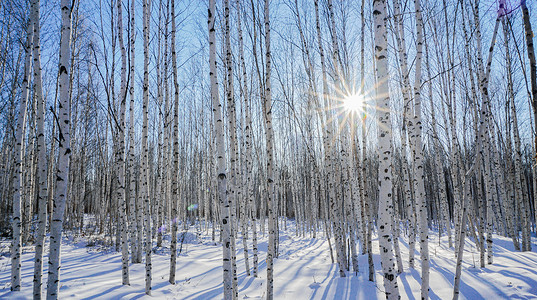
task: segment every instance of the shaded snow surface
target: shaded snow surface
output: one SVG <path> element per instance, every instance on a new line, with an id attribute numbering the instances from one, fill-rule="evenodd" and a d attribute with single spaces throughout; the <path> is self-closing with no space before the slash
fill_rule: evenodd
<path id="1" fill-rule="evenodd" d="M 121 286 L 121 254 L 94 243 L 87 247 L 88 240 L 80 239 L 75 241 L 65 239 L 62 245 L 62 264 L 60 299 L 222 299 L 222 246 L 211 241 L 210 233 L 197 235 L 193 226 L 187 235 L 177 262 L 177 280 L 175 285 L 168 284 L 169 262 L 169 236 L 164 243 L 164 248 L 154 248 L 155 253 L 152 257 L 153 269 L 153 288 L 151 297 L 144 294 L 144 264 L 130 264 L 130 286 Z M 367 255 L 359 255 L 360 267 L 358 274 L 350 273 L 344 278 L 340 278 L 336 263 L 332 265 L 326 239 L 319 233 L 317 239 L 296 236 L 293 226 L 289 226 L 289 231 L 280 233 L 280 256 L 275 261 L 275 299 L 384 299 L 378 240 L 373 241 L 376 283 L 368 281 Z M 465 248 L 461 293 L 461 299 L 537 299 L 537 239 L 533 238 L 533 251 L 524 253 L 513 251 L 513 245 L 510 239 L 494 235 L 494 264 L 479 269 L 479 254 L 472 241 L 468 239 Z M 442 237 L 442 243 L 439 247 L 437 232 L 430 232 L 431 273 L 430 278 L 430 299 L 452 299 L 455 265 L 454 250 L 447 247 L 447 237 Z M 260 236 L 259 277 L 246 276 L 242 243 L 239 235 L 237 256 L 239 299 L 265 299 L 267 237 Z M 33 258 L 34 254 L 32 247 L 26 247 L 22 262 L 22 292 L 10 292 L 10 261 L 8 255 L 0 255 L 0 299 L 32 299 Z M 405 270 L 398 278 L 398 286 L 403 299 L 420 299 L 420 255 L 416 251 L 416 270 L 408 269 L 408 246 L 406 237 L 400 240 Z M 43 282 L 46 287 L 47 261 L 45 257 Z M 8 241 L 2 241 L 1 250 L 6 251 Z M 250 268 L 252 255 L 250 247 Z M 177 240 L 181 241 L 180 231 Z"/>

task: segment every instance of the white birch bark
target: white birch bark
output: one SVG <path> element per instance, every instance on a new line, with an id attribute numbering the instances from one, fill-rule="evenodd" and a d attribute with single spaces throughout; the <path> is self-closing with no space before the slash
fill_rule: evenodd
<path id="1" fill-rule="evenodd" d="M 130 70 L 129 77 L 129 94 L 130 98 L 129 111 L 129 129 L 128 133 L 129 139 L 128 157 L 127 164 L 128 162 L 129 184 L 129 213 L 132 218 L 130 223 L 131 245 L 131 255 L 133 263 L 141 263 L 141 239 L 140 240 L 142 230 L 141 226 L 136 217 L 139 209 L 136 204 L 137 200 L 136 193 L 135 158 L 134 147 L 135 147 L 134 132 L 134 109 L 135 103 L 134 92 L 135 70 L 135 27 L 135 0 L 130 0 L 130 17 L 129 52 L 130 56 L 129 63 Z"/>
<path id="2" fill-rule="evenodd" d="M 372 249 L 372 241 L 373 219 L 372 209 L 370 207 L 370 200 L 368 191 L 369 185 L 367 170 L 367 141 L 366 120 L 365 116 L 366 112 L 364 110 L 364 117 L 362 120 L 362 175 L 363 195 L 364 209 L 367 215 L 366 223 L 367 229 L 367 238 L 366 243 L 368 258 L 368 280 L 372 282 L 375 280 L 374 274 L 375 272 L 374 267 L 374 263 Z"/>
<path id="3" fill-rule="evenodd" d="M 461 227 L 460 226 L 464 223 L 460 219 L 462 209 L 461 205 L 462 199 L 465 195 L 463 190 L 465 186 L 461 186 L 462 179 L 461 170 L 464 167 L 462 163 L 460 149 L 455 132 L 455 128 L 457 127 L 457 120 L 452 112 L 451 105 L 447 105 L 448 110 L 451 134 L 451 163 L 452 167 L 451 176 L 451 180 L 454 192 L 454 206 L 453 213 L 454 211 L 455 243 L 455 256 L 459 251 Z M 465 43 L 465 50 L 469 68 L 472 64 L 472 57 L 470 53 L 469 35 L 466 26 L 466 18 L 465 9 L 461 9 L 463 22 L 462 25 Z M 474 77 L 471 75 L 470 79 L 472 99 L 477 99 Z M 463 146 L 465 143 L 465 137 L 463 134 Z M 476 137 L 478 130 L 476 127 Z M 441 109 L 445 109 L 443 105 Z"/>
<path id="4" fill-rule="evenodd" d="M 394 204 L 394 211 L 392 219 L 393 237 L 393 242 L 396 261 L 397 267 L 397 274 L 401 274 L 404 270 L 401 253 L 399 244 L 400 226 L 399 227 L 400 221 L 400 216 L 397 202 L 395 199 Z M 393 194 L 397 195 L 398 188 L 394 184 Z M 396 169 L 391 171 L 395 173 Z"/>
<path id="5" fill-rule="evenodd" d="M 340 215 L 340 209 L 337 204 L 333 209 L 335 213 L 335 230 L 334 235 L 336 239 L 336 248 L 338 255 L 338 260 L 340 268 L 340 276 L 345 277 L 345 271 L 348 271 L 348 266 L 346 250 L 346 234 L 344 224 L 345 220 L 343 215 Z M 333 172 L 334 176 L 338 176 L 338 178 L 342 178 L 341 184 L 343 185 L 346 193 L 350 195 L 350 184 L 344 170 L 348 167 L 348 155 L 347 151 L 348 145 L 347 139 L 349 135 L 347 131 L 348 127 L 343 124 L 338 124 L 338 132 L 333 131 L 334 137 L 339 137 L 340 147 L 340 153 L 339 162 L 336 164 L 336 157 L 333 158 L 333 162 L 337 166 L 342 168 L 341 172 Z M 332 46 L 332 62 L 334 70 L 333 76 L 336 89 L 340 89 L 341 81 L 340 76 L 342 71 L 339 65 L 339 46 L 337 40 L 337 33 L 335 25 L 335 19 L 332 0 L 328 0 L 328 7 L 330 19 L 330 27 Z M 343 191 L 334 184 L 334 188 L 336 188 L 336 198 L 338 203 L 342 201 L 345 202 Z M 336 153 L 334 150 L 334 156 Z"/>
<path id="6" fill-rule="evenodd" d="M 389 77 L 388 70 L 386 20 L 387 17 L 385 0 L 373 0 L 374 33 L 374 37 L 378 101 L 377 99 L 378 136 L 379 152 L 380 156 L 378 181 L 379 187 L 379 206 L 378 210 L 379 224 L 379 246 L 386 298 L 389 299 L 400 299 L 397 282 L 392 245 L 391 215 L 393 211 L 392 196 L 392 155 L 390 105 L 390 100 L 388 82 Z"/>
<path id="7" fill-rule="evenodd" d="M 462 223 L 460 227 L 459 238 L 456 242 L 459 244 L 457 248 L 456 257 L 456 268 L 454 281 L 454 285 L 453 300 L 457 300 L 459 296 L 460 290 L 460 281 L 462 273 L 462 262 L 465 242 L 466 232 L 467 208 L 466 201 L 470 196 L 470 192 L 469 174 L 470 170 L 463 180 L 463 196 L 461 206 L 462 209 L 461 220 Z"/>
<path id="8" fill-rule="evenodd" d="M 236 260 L 236 234 L 237 230 L 236 213 L 236 205 L 240 195 L 240 191 L 237 187 L 238 161 L 238 150 L 236 124 L 236 108 L 234 96 L 233 69 L 231 42 L 230 15 L 230 7 L 229 0 L 224 0 L 225 37 L 224 38 L 225 46 L 226 90 L 225 88 L 227 104 L 228 127 L 227 125 L 229 140 L 230 164 L 229 179 L 227 183 L 227 191 L 230 208 L 231 246 L 232 285 L 234 299 L 238 297 Z"/>
<path id="9" fill-rule="evenodd" d="M 25 185 L 22 196 L 24 204 L 23 214 L 22 215 L 23 219 L 22 242 L 23 244 L 27 243 L 30 235 L 30 229 L 31 219 L 33 215 L 33 199 L 35 199 L 35 177 L 36 171 L 35 169 L 37 165 L 36 160 L 37 158 L 35 148 L 36 141 L 35 134 L 35 114 L 30 114 L 31 117 L 29 123 L 29 152 L 25 159 L 25 175 L 23 181 Z M 34 112 L 37 111 L 36 105 L 36 101 L 32 101 L 31 106 Z M 32 50 L 33 52 L 33 45 Z"/>
<path id="10" fill-rule="evenodd" d="M 403 96 L 403 116 L 402 139 L 403 169 L 405 192 L 409 205 L 407 208 L 409 212 L 409 226 L 411 232 L 409 238 L 409 267 L 414 269 L 415 231 L 416 227 L 415 220 L 415 212 L 413 204 L 415 200 L 412 198 L 411 187 L 411 181 L 414 182 L 413 177 L 411 176 L 416 176 L 415 172 L 411 172 L 406 162 L 407 154 L 407 127 L 413 123 L 408 121 L 408 113 L 412 99 L 411 94 L 411 87 L 409 78 L 408 61 L 406 47 L 404 26 L 400 9 L 400 0 L 394 0 L 394 18 L 398 29 L 395 35 L 398 48 L 398 58 L 401 70 L 402 80 L 401 88 Z M 414 153 L 411 151 L 411 157 L 414 158 Z"/>
<path id="11" fill-rule="evenodd" d="M 267 183 L 268 189 L 267 198 L 269 225 L 268 249 L 267 254 L 267 300 L 272 300 L 274 296 L 273 291 L 273 259 L 276 254 L 275 252 L 276 240 L 275 242 L 276 232 L 276 201 L 274 193 L 274 136 L 272 120 L 272 107 L 271 84 L 271 53 L 270 30 L 269 7 L 269 0 L 264 0 L 264 18 L 265 40 L 265 91 L 263 99 L 263 108 L 265 123 L 265 130 L 267 149 L 266 148 L 267 162 Z"/>
<path id="12" fill-rule="evenodd" d="M 334 236 L 336 243 L 337 260 L 338 262 L 340 277 L 345 277 L 345 264 L 343 260 L 344 256 L 342 249 L 344 246 L 341 237 L 340 209 L 336 203 L 335 170 L 333 153 L 334 151 L 331 144 L 334 140 L 334 127 L 333 123 L 334 119 L 331 109 L 331 100 L 328 96 L 329 91 L 324 50 L 322 44 L 322 40 L 318 4 L 318 0 L 314 0 L 315 9 L 316 27 L 318 44 L 321 63 L 321 67 L 323 87 L 322 91 L 323 99 L 323 103 L 325 107 L 325 122 L 324 127 L 325 133 L 323 136 L 323 144 L 325 151 L 324 163 L 326 164 L 325 169 L 326 175 L 328 196 L 330 204 L 329 209 L 327 206 L 327 215 L 326 217 L 330 223 L 334 223 L 329 228 L 334 230 Z"/>
<path id="13" fill-rule="evenodd" d="M 40 42 L 40 0 L 34 0 L 31 5 L 34 35 L 33 33 L 33 58 L 34 82 L 33 86 L 35 101 L 37 109 L 35 113 L 37 145 L 36 149 L 37 155 L 37 170 L 36 174 L 37 190 L 37 195 L 36 200 L 38 208 L 38 221 L 35 245 L 34 273 L 33 282 L 33 293 L 34 299 L 41 299 L 42 295 L 42 283 L 43 255 L 45 239 L 47 215 L 47 172 L 46 151 L 44 131 L 45 107 L 45 99 L 43 93 Z"/>
<path id="14" fill-rule="evenodd" d="M 533 119 L 535 125 L 537 122 L 537 61 L 535 56 L 535 52 L 533 40 L 534 34 L 532 30 L 532 24 L 531 26 L 529 11 L 526 4 L 526 0 L 521 0 L 520 3 L 525 31 L 525 38 L 527 50 L 527 54 L 530 66 L 531 89 L 532 101 L 532 105 L 534 118 Z M 536 220 L 537 218 L 537 197 L 534 197 L 534 205 Z M 534 152 L 537 151 L 537 136 L 535 136 L 534 147 L 533 146 Z"/>
<path id="15" fill-rule="evenodd" d="M 231 233 L 230 206 L 227 195 L 227 186 L 225 156 L 225 149 L 224 132 L 222 114 L 222 106 L 219 100 L 217 76 L 215 31 L 215 0 L 209 0 L 208 17 L 209 47 L 209 56 L 211 91 L 211 95 L 216 143 L 217 167 L 218 197 L 221 210 L 222 239 L 223 255 L 223 275 L 224 299 L 228 300 L 233 298 L 233 291 L 231 259 Z"/>
<path id="16" fill-rule="evenodd" d="M 121 54 L 121 82 L 119 98 L 120 104 L 118 131 L 118 140 L 119 144 L 116 150 L 116 163 L 118 172 L 117 177 L 116 197 L 119 205 L 120 228 L 121 232 L 122 266 L 122 285 L 130 285 L 129 280 L 129 270 L 128 225 L 126 213 L 125 175 L 125 129 L 127 88 L 127 81 L 126 74 L 127 62 L 126 51 L 123 38 L 123 20 L 122 13 L 123 9 L 122 4 L 122 0 L 117 0 L 118 28 L 118 37 Z"/>
<path id="17" fill-rule="evenodd" d="M 416 48 L 414 94 L 414 114 L 410 128 L 411 130 L 411 142 L 413 142 L 414 162 L 415 173 L 414 184 L 416 188 L 415 195 L 416 203 L 420 206 L 418 211 L 420 234 L 420 253 L 422 274 L 421 275 L 421 299 L 428 299 L 429 289 L 429 260 L 428 237 L 428 213 L 425 190 L 424 160 L 423 156 L 422 131 L 421 104 L 421 74 L 423 47 L 423 22 L 421 12 L 420 0 L 415 0 L 416 22 Z"/>
<path id="18" fill-rule="evenodd" d="M 15 170 L 13 173 L 13 219 L 12 223 L 13 239 L 11 250 L 11 291 L 20 291 L 21 283 L 21 227 L 21 192 L 24 187 L 21 181 L 23 176 L 24 142 L 24 132 L 25 134 L 27 104 L 29 96 L 32 64 L 33 32 L 33 22 L 30 17 L 27 24 L 27 40 L 24 46 L 25 56 L 24 71 L 20 104 L 15 135 L 15 149 L 14 147 Z"/>
<path id="19" fill-rule="evenodd" d="M 59 297 L 60 267 L 60 255 L 61 239 L 63 227 L 64 214 L 68 191 L 69 173 L 69 162 L 71 154 L 70 143 L 70 85 L 68 71 L 70 68 L 71 18 L 71 6 L 72 2 L 68 0 L 61 0 L 60 6 L 62 19 L 59 64 L 59 89 L 60 93 L 58 111 L 57 117 L 59 125 L 58 132 L 58 158 L 56 176 L 56 184 L 54 194 L 54 200 L 52 218 L 52 222 L 50 226 L 50 241 L 47 290 L 47 299 L 56 299 Z"/>
<path id="20" fill-rule="evenodd" d="M 368 217 L 369 215 L 365 208 L 365 181 L 364 166 L 364 162 L 362 159 L 359 173 L 361 177 L 360 182 L 360 190 L 362 221 L 362 227 L 363 225 L 362 234 L 363 235 L 362 242 L 362 254 L 365 254 L 368 248 L 366 246 L 368 239 L 367 231 L 368 223 Z M 365 75 L 365 39 L 364 41 L 365 33 L 365 16 L 364 12 L 365 8 L 365 0 L 362 0 L 360 7 L 361 22 L 360 31 L 360 94 L 363 98 L 364 93 Z M 366 112 L 364 107 L 362 119 L 362 132 L 365 132 L 365 127 L 364 129 Z M 369 281 L 373 277 L 370 271 L 370 276 Z M 365 139 L 365 135 L 363 135 L 361 139 Z M 362 151 L 365 151 L 365 147 L 363 147 Z M 357 155 L 361 154 L 357 152 Z M 359 160 L 357 156 L 357 161 Z"/>
<path id="21" fill-rule="evenodd" d="M 171 230 L 170 259 L 170 267 L 169 282 L 175 285 L 177 249 L 177 204 L 176 202 L 179 196 L 179 191 L 178 176 L 177 172 L 179 171 L 179 135 L 178 137 L 179 129 L 179 88 L 177 72 L 177 58 L 175 46 L 176 40 L 175 4 L 175 0 L 171 0 L 171 41 L 172 63 L 172 68 L 174 84 L 174 106 L 173 129 L 173 162 L 171 174 L 172 187 L 171 210 L 172 226 Z"/>
<path id="22" fill-rule="evenodd" d="M 133 262 L 138 263 L 142 263 L 142 255 L 143 249 L 142 245 L 143 235 L 143 210 L 142 206 L 143 198 L 143 192 L 140 192 L 141 188 L 136 192 L 136 182 L 134 164 L 135 159 L 134 148 L 134 129 L 135 125 L 134 116 L 134 93 L 135 71 L 134 65 L 135 57 L 135 42 L 136 38 L 135 31 L 135 0 L 131 0 L 131 19 L 130 42 L 130 53 L 131 65 L 130 80 L 131 84 L 130 93 L 130 131 L 129 135 L 130 141 L 130 146 L 129 150 L 130 158 L 132 159 L 131 164 L 133 178 L 131 179 L 130 188 L 137 193 L 132 193 L 132 201 L 135 207 L 133 211 L 133 220 L 132 224 L 136 223 L 136 251 L 133 250 Z"/>
<path id="23" fill-rule="evenodd" d="M 245 160 L 243 168 L 246 175 L 244 179 L 245 189 L 245 196 L 243 234 L 244 259 L 245 263 L 246 275 L 250 277 L 249 254 L 247 242 L 248 238 L 248 220 L 251 219 L 251 225 L 254 231 L 256 230 L 255 221 L 255 216 L 253 210 L 253 200 L 254 194 L 252 180 L 253 182 L 252 173 L 252 138 L 250 110 L 250 99 L 248 91 L 248 83 L 246 66 L 244 56 L 244 44 L 242 31 L 241 16 L 242 11 L 240 4 L 240 0 L 236 0 L 237 18 L 237 24 L 239 44 L 239 49 L 240 69 L 242 73 L 242 86 L 240 90 L 244 101 L 244 119 L 245 123 L 243 128 L 245 136 L 244 137 L 244 141 L 246 153 L 244 156 Z"/>
<path id="24" fill-rule="evenodd" d="M 151 296 L 152 270 L 151 256 L 152 248 L 151 221 L 150 193 L 149 180 L 150 182 L 149 170 L 150 172 L 149 163 L 148 134 L 148 117 L 149 95 L 149 45 L 151 0 L 143 0 L 143 32 L 144 40 L 143 44 L 144 50 L 144 67 L 143 90 L 143 117 L 142 138 L 141 142 L 142 146 L 141 187 L 141 198 L 144 204 L 144 226 L 145 238 L 144 242 L 145 254 L 145 293 Z"/>
<path id="25" fill-rule="evenodd" d="M 163 1 L 159 1 L 158 14 L 158 23 L 156 37 L 157 42 L 156 67 L 156 80 L 158 87 L 156 101 L 159 107 L 158 113 L 157 134 L 157 150 L 156 148 L 157 163 L 154 167 L 156 170 L 155 175 L 155 184 L 154 189 L 155 197 L 150 198 L 155 200 L 152 206 L 154 223 L 157 231 L 152 234 L 157 236 L 156 248 L 162 248 L 162 237 L 164 229 L 162 219 L 162 207 L 166 201 L 165 192 L 165 180 L 163 180 L 167 164 L 165 156 L 167 148 L 167 142 L 164 141 L 164 135 L 167 130 L 167 101 L 163 106 L 163 92 L 168 83 L 165 80 L 166 76 L 167 66 L 166 57 L 163 61 L 163 52 L 167 55 L 167 43 L 162 44 L 162 39 L 167 35 L 162 28 L 166 20 L 163 21 L 162 15 L 163 13 Z M 164 68 L 160 67 L 164 64 Z"/>

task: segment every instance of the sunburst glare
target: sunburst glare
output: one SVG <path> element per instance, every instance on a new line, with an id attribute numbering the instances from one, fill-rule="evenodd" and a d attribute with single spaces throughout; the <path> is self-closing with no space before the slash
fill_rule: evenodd
<path id="1" fill-rule="evenodd" d="M 364 107 L 364 97 L 361 95 L 357 93 L 346 96 L 343 100 L 342 99 L 344 109 L 348 111 L 348 112 L 352 112 L 357 113 L 363 111 Z"/>

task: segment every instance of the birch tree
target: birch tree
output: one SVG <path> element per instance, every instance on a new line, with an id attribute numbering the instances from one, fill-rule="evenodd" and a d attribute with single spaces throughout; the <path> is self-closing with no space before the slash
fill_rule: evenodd
<path id="1" fill-rule="evenodd" d="M 129 266 L 128 231 L 128 224 L 126 214 L 125 172 L 125 122 L 126 116 L 125 112 L 126 108 L 127 90 L 127 80 L 126 76 L 127 60 L 123 36 L 123 13 L 122 0 L 117 0 L 118 20 L 118 37 L 121 54 L 121 84 L 119 97 L 120 105 L 118 130 L 118 140 L 119 144 L 116 149 L 116 163 L 118 172 L 117 177 L 116 197 L 120 207 L 119 212 L 121 232 L 122 266 L 122 285 L 129 285 Z"/>
<path id="2" fill-rule="evenodd" d="M 236 261 L 236 208 L 237 202 L 240 198 L 240 190 L 237 186 L 238 168 L 238 149 L 236 125 L 236 108 L 234 95 L 233 68 L 231 42 L 230 15 L 230 7 L 229 0 L 224 0 L 225 35 L 224 39 L 225 55 L 225 67 L 226 71 L 225 75 L 226 83 L 225 87 L 227 104 L 228 129 L 229 143 L 229 156 L 230 160 L 229 180 L 226 185 L 230 210 L 231 250 L 232 280 L 233 295 L 234 299 L 238 297 Z"/>
<path id="3" fill-rule="evenodd" d="M 533 40 L 534 35 L 530 19 L 529 11 L 526 4 L 526 0 L 521 0 L 520 4 L 522 12 L 524 26 L 525 32 L 525 38 L 527 50 L 527 54 L 530 66 L 531 90 L 532 105 L 534 118 L 533 117 L 534 122 L 537 122 L 537 61 L 535 56 L 535 52 Z M 537 149 L 537 135 L 535 138 L 535 142 L 534 150 Z M 535 205 L 535 212 L 537 217 L 537 205 Z M 537 200 L 534 202 L 537 203 Z"/>
<path id="4" fill-rule="evenodd" d="M 213 127 L 215 131 L 217 164 L 218 201 L 220 205 L 221 213 L 223 257 L 223 277 L 224 299 L 228 300 L 233 298 L 232 276 L 231 263 L 231 222 L 229 214 L 230 206 L 227 194 L 227 184 L 225 160 L 225 149 L 224 134 L 222 114 L 222 106 L 219 100 L 217 76 L 215 30 L 215 0 L 209 0 L 208 17 L 209 47 L 209 58 L 211 89 L 211 95 L 213 115 L 215 126 Z"/>
<path id="5" fill-rule="evenodd" d="M 128 165 L 129 181 L 129 192 L 128 194 L 130 198 L 129 205 L 129 211 L 132 218 L 130 223 L 131 245 L 131 255 L 133 263 L 141 263 L 141 248 L 142 224 L 138 220 L 137 215 L 142 213 L 138 201 L 139 197 L 136 197 L 136 179 L 135 172 L 134 133 L 134 125 L 135 121 L 134 117 L 135 95 L 134 97 L 135 75 L 135 7 L 135 0 L 130 0 L 130 4 L 131 4 L 129 12 L 130 16 L 129 49 L 129 80 L 130 84 L 129 89 L 130 102 L 129 107 L 129 129 L 128 134 L 129 140 L 128 157 L 127 161 Z"/>
<path id="6" fill-rule="evenodd" d="M 416 188 L 416 199 L 419 206 L 420 247 L 420 253 L 422 272 L 421 277 L 422 281 L 421 286 L 421 299 L 428 299 L 429 289 L 429 260 L 428 237 L 428 214 L 425 191 L 425 179 L 423 167 L 423 147 L 421 139 L 422 133 L 421 106 L 421 77 L 423 38 L 423 22 L 421 12 L 420 0 L 415 0 L 416 20 L 416 63 L 414 89 L 414 114 L 411 126 L 411 139 L 414 145 L 414 159 L 415 173 L 414 184 Z"/>
<path id="7" fill-rule="evenodd" d="M 144 204 L 144 232 L 145 238 L 144 242 L 145 258 L 145 292 L 147 295 L 151 295 L 152 273 L 152 266 L 151 257 L 152 247 L 151 224 L 150 194 L 149 185 L 149 156 L 148 133 L 149 87 L 149 46 L 150 22 L 151 0 L 143 0 L 143 32 L 144 64 L 143 87 L 143 99 L 142 112 L 143 116 L 142 139 L 141 141 L 142 145 L 141 186 L 141 197 Z"/>
<path id="8" fill-rule="evenodd" d="M 171 214 L 172 219 L 171 242 L 170 248 L 171 248 L 170 269 L 169 282 L 175 285 L 177 249 L 177 204 L 176 202 L 179 196 L 178 174 L 175 173 L 179 171 L 179 92 L 179 88 L 177 72 L 177 58 L 175 46 L 176 42 L 176 32 L 175 9 L 175 0 L 171 0 L 171 41 L 172 65 L 174 92 L 174 108 L 173 131 L 173 160 L 171 176 L 172 186 Z"/>
<path id="9" fill-rule="evenodd" d="M 11 291 L 20 291 L 21 283 L 21 221 L 22 217 L 21 210 L 21 191 L 23 187 L 21 180 L 24 171 L 23 166 L 24 152 L 23 154 L 25 129 L 27 118 L 27 104 L 29 96 L 32 63 L 33 41 L 33 29 L 34 23 L 30 17 L 27 23 L 26 32 L 27 38 L 24 47 L 25 54 L 24 71 L 20 104 L 15 135 L 15 163 L 14 161 L 15 170 L 13 173 L 13 216 L 12 226 L 13 230 L 13 239 L 11 251 Z"/>
<path id="10" fill-rule="evenodd" d="M 378 177 L 379 199 L 379 206 L 378 210 L 379 220 L 379 246 L 386 298 L 389 299 L 400 299 L 397 282 L 392 245 L 391 213 L 393 213 L 392 190 L 392 166 L 391 122 L 390 115 L 391 111 L 390 104 L 390 97 L 388 85 L 387 39 L 386 24 L 387 13 L 385 0 L 375 0 L 373 3 L 373 10 L 375 34 L 374 36 L 377 85 L 377 107 L 378 123 L 379 127 L 378 132 L 379 156 L 379 173 Z"/>
<path id="11" fill-rule="evenodd" d="M 245 185 L 244 190 L 245 192 L 242 210 L 243 212 L 242 220 L 243 246 L 246 275 L 250 277 L 249 255 L 247 239 L 248 241 L 248 224 L 251 218 L 253 229 L 256 230 L 255 223 L 255 217 L 253 217 L 252 204 L 254 195 L 251 175 L 252 167 L 251 127 L 250 106 L 248 88 L 247 73 L 244 55 L 244 44 L 241 20 L 242 9 L 241 9 L 240 0 L 236 0 L 237 20 L 237 27 L 239 43 L 239 55 L 241 75 L 243 81 L 239 83 L 239 90 L 243 100 L 244 123 L 243 128 L 245 135 L 243 139 L 244 146 L 246 153 L 244 156 L 243 177 L 243 181 Z M 257 269 L 256 271 L 255 277 L 257 274 Z"/>
<path id="12" fill-rule="evenodd" d="M 70 86 L 68 70 L 70 70 L 70 60 L 71 24 L 72 2 L 68 0 L 61 0 L 61 13 L 62 19 L 59 64 L 59 89 L 60 93 L 58 111 L 56 117 L 59 123 L 58 132 L 58 158 L 56 176 L 56 184 L 54 194 L 54 200 L 52 217 L 52 221 L 50 227 L 50 232 L 49 269 L 47 287 L 47 299 L 57 299 L 59 295 L 60 267 L 60 254 L 61 240 L 65 208 L 67 197 L 69 177 L 69 162 L 71 153 L 70 134 Z"/>
<path id="13" fill-rule="evenodd" d="M 37 109 L 35 113 L 37 144 L 37 195 L 36 199 L 38 208 L 38 226 L 36 240 L 34 267 L 33 292 L 35 299 L 41 299 L 42 295 L 42 281 L 43 255 L 45 239 L 47 214 L 47 176 L 47 169 L 44 125 L 46 100 L 43 94 L 42 71 L 41 61 L 40 40 L 40 0 L 32 1 L 31 9 L 32 11 L 33 28 L 34 32 L 33 37 L 33 57 L 34 83 L 33 85 L 35 105 Z"/>
<path id="14" fill-rule="evenodd" d="M 267 160 L 267 181 L 268 191 L 267 198 L 269 225 L 269 233 L 267 257 L 267 299 L 272 300 L 274 296 L 273 293 L 273 272 L 274 264 L 273 262 L 275 254 L 275 241 L 277 221 L 276 217 L 274 193 L 274 137 L 272 119 L 271 77 L 271 55 L 270 32 L 269 5 L 269 0 L 265 0 L 264 5 L 264 18 L 265 40 L 265 58 L 266 62 L 265 71 L 265 92 L 263 96 L 263 110 L 265 122 L 265 132 L 267 148 L 266 150 Z"/>

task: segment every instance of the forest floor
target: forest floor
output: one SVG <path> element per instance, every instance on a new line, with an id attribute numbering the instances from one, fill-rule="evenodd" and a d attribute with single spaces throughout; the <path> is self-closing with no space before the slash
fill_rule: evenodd
<path id="1" fill-rule="evenodd" d="M 163 242 L 163 248 L 155 248 L 156 253 L 152 256 L 153 274 L 152 298 L 144 294 L 144 264 L 130 264 L 130 286 L 121 286 L 121 253 L 102 246 L 98 246 L 89 238 L 65 239 L 62 245 L 62 262 L 60 299 L 222 299 L 222 274 L 221 245 L 211 241 L 211 235 L 197 232 L 193 226 L 185 236 L 181 253 L 177 260 L 176 285 L 168 284 L 169 264 L 168 238 Z M 367 255 L 359 255 L 360 271 L 356 274 L 351 272 L 344 278 L 339 277 L 336 264 L 331 263 L 328 241 L 319 233 L 317 240 L 308 236 L 298 238 L 292 222 L 288 222 L 288 230 L 280 232 L 279 258 L 275 260 L 274 299 L 384 299 L 378 242 L 376 238 L 373 242 L 376 282 L 368 282 Z M 494 235 L 494 264 L 479 269 L 479 253 L 470 238 L 466 241 L 461 284 L 461 299 L 537 299 L 537 239 L 532 237 L 532 252 L 516 252 L 510 239 Z M 452 299 L 455 266 L 454 250 L 447 247 L 447 237 L 443 236 L 439 245 L 437 232 L 430 231 L 430 299 Z M 32 247 L 25 247 L 22 262 L 22 292 L 10 292 L 10 276 L 9 241 L 3 240 L 0 244 L 0 276 L 0 299 L 32 299 L 33 260 L 34 254 Z M 246 276 L 241 236 L 237 241 L 237 255 L 239 299 L 263 299 L 265 295 L 267 236 L 259 237 L 259 277 Z M 398 277 L 398 286 L 403 299 L 420 299 L 420 255 L 416 251 L 416 269 L 408 269 L 408 246 L 406 237 L 401 237 L 400 244 L 405 271 Z M 48 258 L 44 259 L 43 281 L 46 285 Z M 250 248 L 250 269 L 252 253 Z"/>

